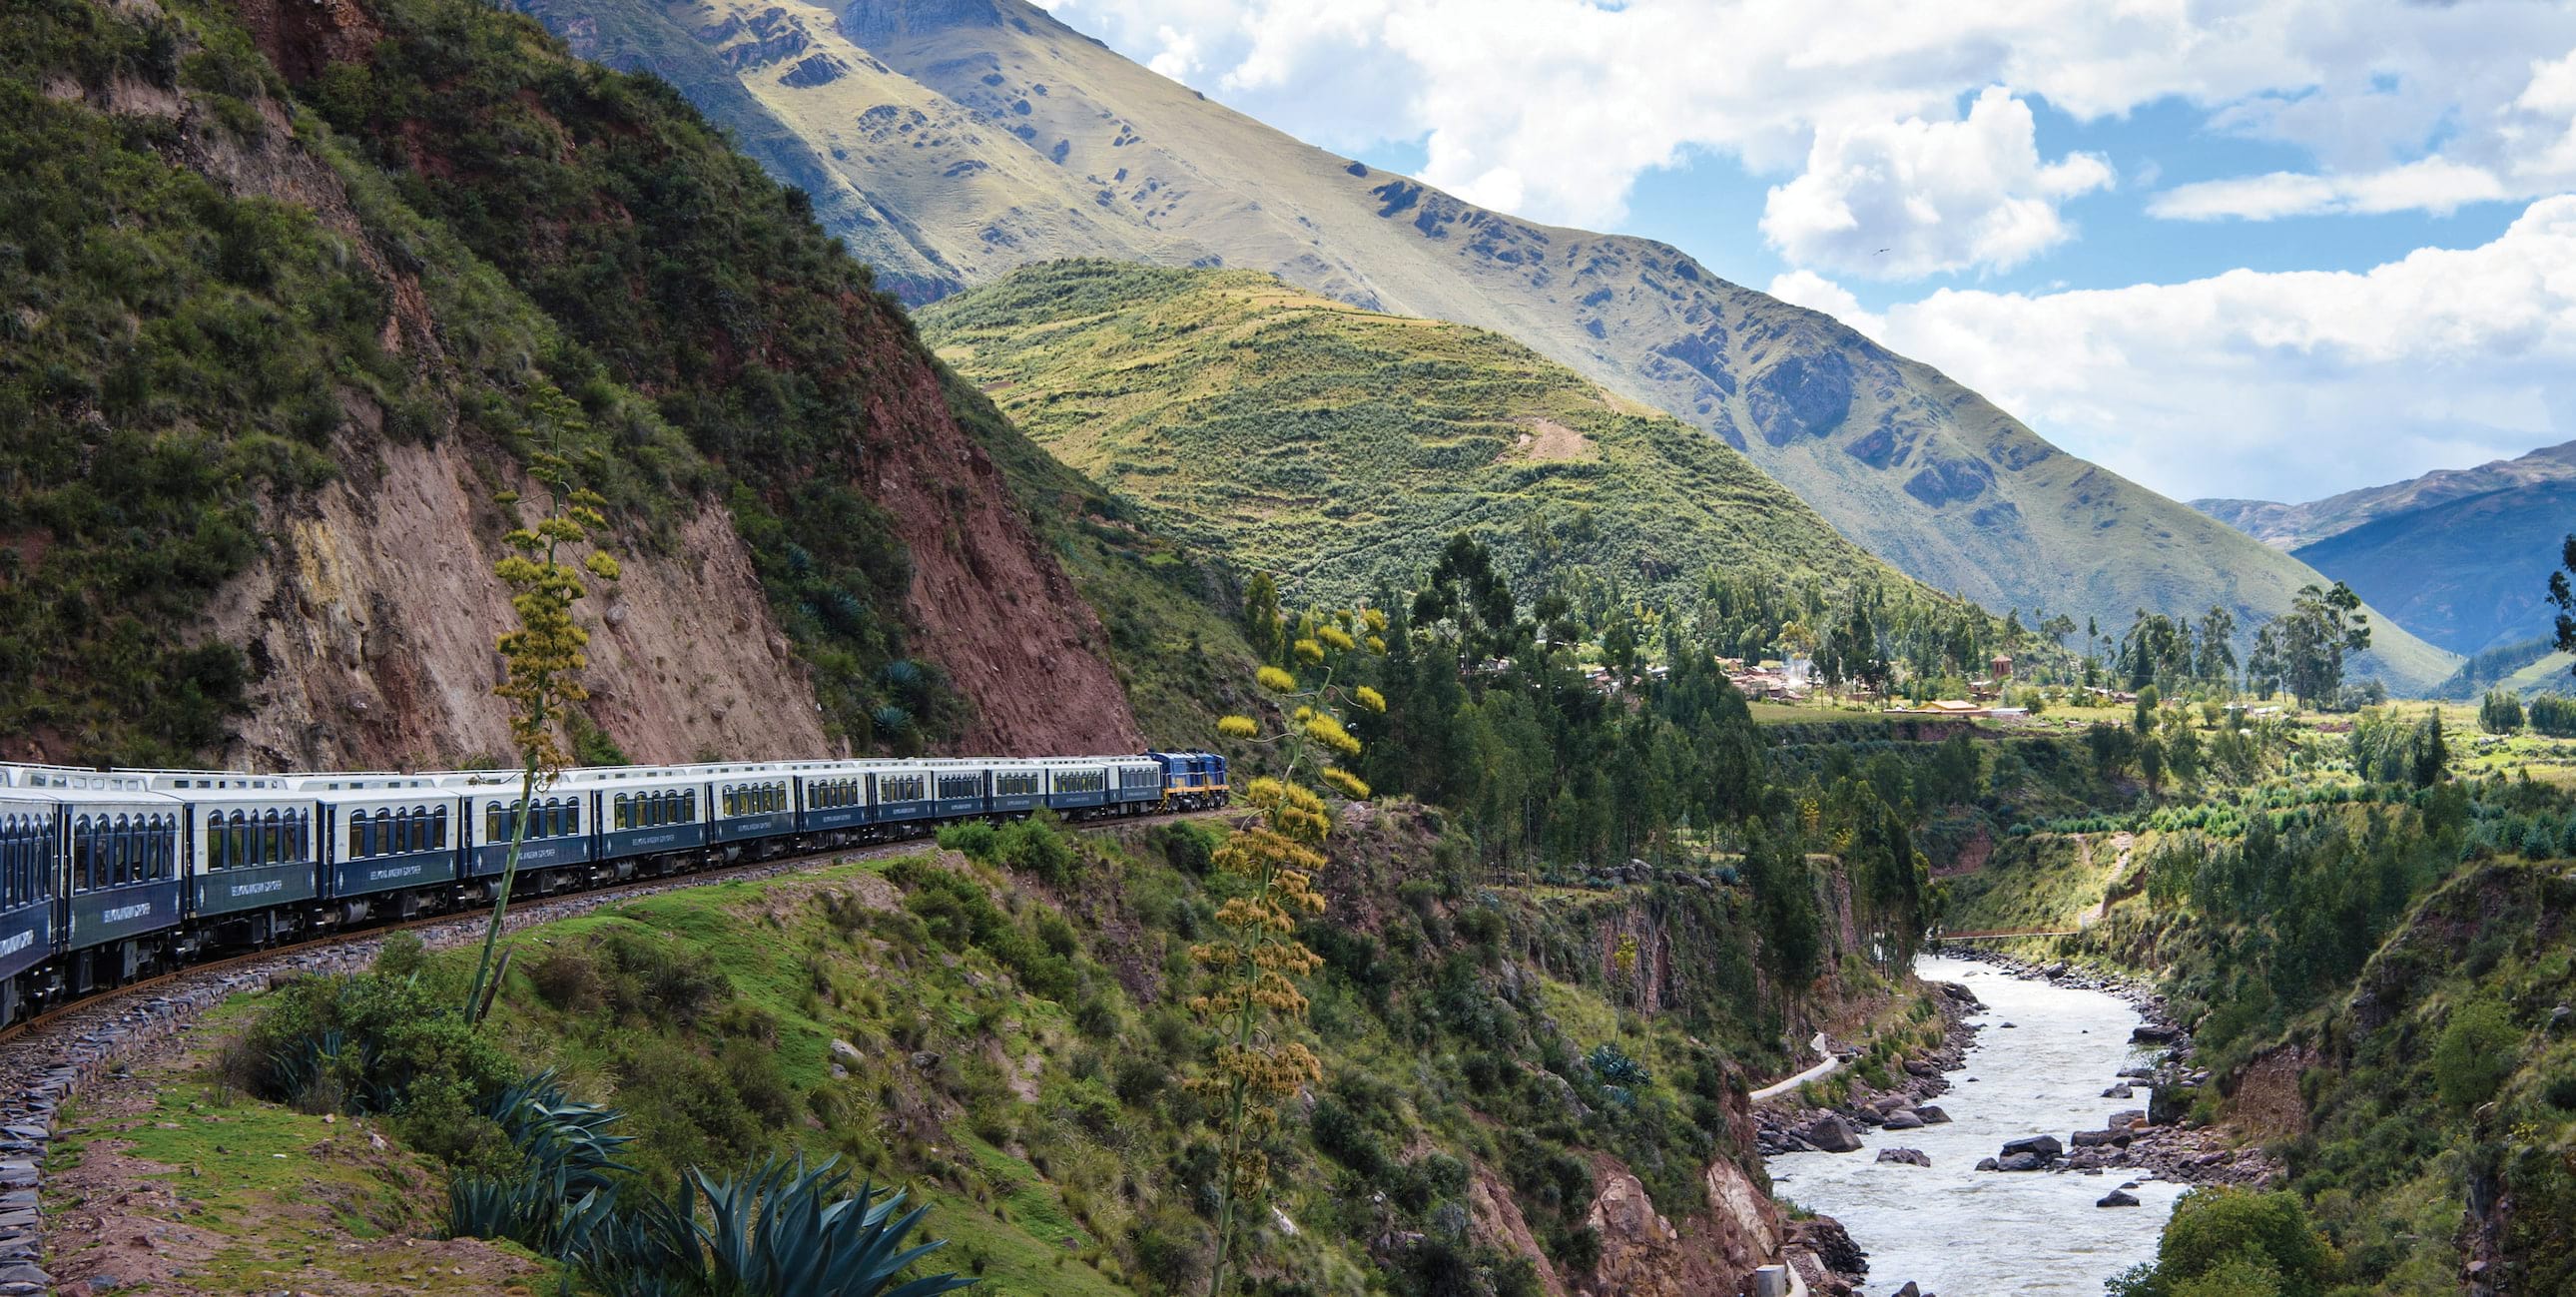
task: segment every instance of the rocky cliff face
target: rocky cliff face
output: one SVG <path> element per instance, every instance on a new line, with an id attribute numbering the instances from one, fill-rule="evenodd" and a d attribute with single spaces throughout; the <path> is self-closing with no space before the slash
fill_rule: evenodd
<path id="1" fill-rule="evenodd" d="M 960 423 L 908 325 L 810 225 L 758 224 L 771 256 L 805 260 L 801 298 L 665 246 L 657 273 L 731 281 L 752 291 L 722 319 L 693 318 L 651 301 L 618 322 L 673 341 L 669 355 L 617 353 L 602 310 L 549 276 L 587 251 L 580 223 L 442 227 L 439 217 L 484 204 L 486 125 L 531 103 L 448 84 L 447 99 L 394 121 L 346 89 L 416 51 L 424 23 L 445 40 L 522 21 L 465 6 L 338 0 L 320 6 L 242 0 L 176 25 L 148 3 L 97 19 L 105 26 L 162 23 L 184 43 L 163 68 L 23 70 L 64 125 L 114 131 L 113 163 L 208 184 L 220 214 L 249 211 L 309 235 L 373 303 L 365 356 L 348 337 L 290 337 L 348 376 L 299 427 L 334 467 L 312 481 L 240 480 L 258 536 L 226 578 L 183 595 L 196 614 L 156 633 L 238 655 L 247 683 L 228 738 L 196 755 L 255 766 L 405 767 L 501 757 L 509 749 L 494 641 L 510 620 L 506 593 L 490 574 L 507 517 L 494 494 L 524 488 L 525 389 L 561 383 L 619 445 L 601 471 L 623 486 L 616 528 L 625 577 L 580 607 L 592 637 L 588 721 L 635 760 L 811 756 L 850 750 L 887 655 L 934 665 L 952 688 L 933 746 L 992 753 L 1135 750 L 1143 741 L 1110 663 L 1100 622 L 1055 561 L 984 443 Z M 538 44 L 493 54 L 455 82 L 544 85 L 548 97 L 529 120 L 555 137 L 542 156 L 578 176 L 583 152 L 640 145 L 669 160 L 674 185 L 749 182 L 731 201 L 753 209 L 785 201 L 694 122 Z M 831 408 L 748 420 L 781 441 L 704 442 L 726 418 L 698 394 L 748 383 L 832 397 Z M 116 759 L 111 719 L 77 715 L 7 737 L 5 756 L 43 760 Z M 587 204 L 603 230 L 652 221 L 655 194 L 624 193 Z M 109 439 L 151 408 L 65 410 Z M 74 552 L 52 543 L 17 547 L 13 575 Z M 114 302 L 148 337 L 168 299 Z M 229 80 L 205 72 L 194 42 L 219 45 Z M 136 210 L 135 221 L 186 221 L 164 203 Z M 327 112 L 341 128 L 327 147 L 313 129 Z M 849 575 L 812 572 L 841 548 Z"/>

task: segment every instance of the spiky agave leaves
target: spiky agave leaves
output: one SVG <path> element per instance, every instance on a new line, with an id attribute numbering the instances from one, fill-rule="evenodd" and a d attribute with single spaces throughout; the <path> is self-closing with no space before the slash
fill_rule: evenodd
<path id="1" fill-rule="evenodd" d="M 624 1114 L 610 1107 L 569 1100 L 552 1068 L 505 1089 L 483 1108 L 525 1159 L 517 1176 L 460 1175 L 450 1185 L 449 1231 L 456 1237 L 509 1238 L 545 1255 L 570 1259 L 585 1255 L 615 1221 L 617 1189 L 615 1174 L 632 1170 L 614 1160 L 616 1152 L 633 1138 L 606 1132 Z"/>
<path id="2" fill-rule="evenodd" d="M 900 1213 L 907 1195 L 896 1191 L 880 1199 L 873 1183 L 863 1183 L 853 1195 L 835 1158 L 810 1168 L 801 1156 L 792 1161 L 774 1157 L 738 1177 L 718 1178 L 693 1168 L 673 1197 L 648 1201 L 597 1241 L 585 1263 L 586 1274 L 606 1292 L 622 1297 L 698 1294 L 726 1297 L 932 1297 L 976 1282 L 947 1272 L 903 1280 L 904 1270 L 945 1243 L 904 1245 L 928 1209 Z"/>

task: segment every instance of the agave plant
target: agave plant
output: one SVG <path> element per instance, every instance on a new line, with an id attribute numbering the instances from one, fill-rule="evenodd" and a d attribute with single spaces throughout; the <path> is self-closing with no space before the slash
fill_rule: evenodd
<path id="1" fill-rule="evenodd" d="M 561 1175 L 570 1197 L 613 1188 L 612 1173 L 630 1170 L 615 1160 L 616 1152 L 634 1138 L 605 1132 L 624 1115 L 618 1109 L 570 1100 L 565 1094 L 555 1071 L 550 1068 L 501 1091 L 483 1110 L 528 1158 L 532 1170 L 544 1176 Z"/>
<path id="2" fill-rule="evenodd" d="M 613 1155 L 633 1137 L 605 1133 L 623 1115 L 616 1109 L 569 1100 L 551 1068 L 503 1090 L 483 1109 L 525 1157 L 520 1173 L 512 1177 L 459 1176 L 450 1185 L 449 1231 L 456 1237 L 507 1238 L 556 1258 L 574 1258 L 590 1253 L 596 1240 L 617 1223 L 615 1173 L 629 1171 Z"/>
<path id="3" fill-rule="evenodd" d="M 847 1174 L 835 1170 L 837 1157 L 810 1169 L 801 1156 L 791 1162 L 776 1157 L 738 1177 L 717 1178 L 694 1168 L 673 1197 L 648 1201 L 595 1236 L 584 1261 L 591 1281 L 617 1297 L 662 1297 L 666 1294 L 720 1294 L 724 1297 L 927 1297 L 969 1286 L 975 1281 L 946 1273 L 903 1279 L 905 1269 L 945 1243 L 903 1246 L 927 1209 L 900 1214 L 906 1195 L 897 1191 L 881 1199 L 871 1182 L 849 1193 Z"/>
<path id="4" fill-rule="evenodd" d="M 371 1041 L 356 1039 L 334 1026 L 294 1040 L 272 1052 L 269 1059 L 269 1079 L 277 1096 L 297 1106 L 321 1106 L 363 1115 L 391 1110 L 397 1097 L 396 1086 L 377 1080 L 377 1053 Z"/>

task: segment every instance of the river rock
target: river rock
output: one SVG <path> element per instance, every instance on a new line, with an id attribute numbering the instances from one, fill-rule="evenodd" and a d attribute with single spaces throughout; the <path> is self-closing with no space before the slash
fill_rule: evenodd
<path id="1" fill-rule="evenodd" d="M 2140 1200 L 2135 1196 L 2122 1190 L 2116 1189 L 2096 1202 L 2098 1208 L 2137 1207 L 2142 1205 Z"/>
<path id="2" fill-rule="evenodd" d="M 1943 1109 L 1936 1105 L 1922 1105 L 1912 1110 L 1915 1116 L 1925 1124 L 1947 1124 L 1952 1120 Z"/>
<path id="3" fill-rule="evenodd" d="M 1928 1168 L 1932 1165 L 1927 1155 L 1919 1150 L 1903 1148 L 1884 1148 L 1878 1152 L 1875 1161 L 1879 1163 L 1896 1163 Z"/>
<path id="4" fill-rule="evenodd" d="M 1821 1150 L 1831 1153 L 1844 1153 L 1858 1151 L 1861 1146 L 1858 1136 L 1848 1121 L 1838 1114 L 1827 1114 L 1801 1133 L 1804 1138 Z"/>
<path id="5" fill-rule="evenodd" d="M 1996 1160 L 1995 1169 L 2005 1172 L 2032 1172 L 2046 1169 L 2048 1163 L 2036 1155 L 2029 1153 L 2019 1153 L 2006 1156 Z"/>
<path id="6" fill-rule="evenodd" d="M 2131 1038 L 2132 1044 L 2170 1045 L 2183 1035 L 2177 1027 L 2149 1023 L 2141 1025 L 2132 1030 Z"/>
<path id="7" fill-rule="evenodd" d="M 2128 1099 L 2133 1097 L 2133 1087 L 2125 1082 L 2106 1088 L 2099 1097 L 2117 1099 Z"/>
<path id="8" fill-rule="evenodd" d="M 2125 1147 L 2131 1140 L 2130 1133 L 2123 1129 L 2107 1129 L 2096 1131 L 2077 1131 L 2071 1137 L 2071 1144 L 2077 1148 L 2095 1148 L 2107 1146 Z"/>
<path id="9" fill-rule="evenodd" d="M 2152 1068 L 2140 1066 L 2123 1069 L 2116 1074 L 2119 1078 L 2134 1080 L 2152 1080 L 2155 1074 Z"/>
<path id="10" fill-rule="evenodd" d="M 2009 1157 L 2019 1154 L 2034 1155 L 2044 1161 L 2054 1160 L 2064 1155 L 2064 1146 L 2055 1136 L 2043 1134 L 2007 1142 L 1999 1149 L 2002 1156 Z"/>
<path id="11" fill-rule="evenodd" d="M 1999 1159 L 1988 1157 L 1980 1160 L 1974 1168 L 1979 1171 L 1996 1171 L 2000 1169 Z"/>
<path id="12" fill-rule="evenodd" d="M 1901 1108 L 1887 1114 L 1882 1124 L 1886 1130 L 1905 1130 L 1922 1128 L 1926 1123 L 1915 1111 Z"/>
<path id="13" fill-rule="evenodd" d="M 2117 1110 L 2108 1118 L 2107 1125 L 2113 1129 L 2127 1129 L 2146 1124 L 2147 1112 L 2139 1109 Z"/>

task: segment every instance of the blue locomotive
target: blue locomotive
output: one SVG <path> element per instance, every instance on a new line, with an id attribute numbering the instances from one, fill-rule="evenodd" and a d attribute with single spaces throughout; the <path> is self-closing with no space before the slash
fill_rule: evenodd
<path id="1" fill-rule="evenodd" d="M 135 770 L 0 765 L 0 1025 L 17 1022 L 52 1005 L 223 953 L 253 950 L 360 924 L 475 908 L 493 900 L 514 837 L 522 840 L 517 895 L 542 895 L 744 861 L 811 853 L 924 834 L 947 822 L 1022 817 L 1043 807 L 1074 820 L 1218 808 L 1229 803 L 1228 763 L 1217 753 L 1157 751 L 1139 756 L 759 762 L 567 769 L 529 800 L 515 771 L 249 773 L 235 771 Z"/>

